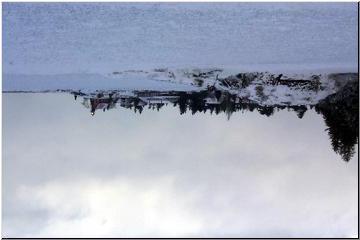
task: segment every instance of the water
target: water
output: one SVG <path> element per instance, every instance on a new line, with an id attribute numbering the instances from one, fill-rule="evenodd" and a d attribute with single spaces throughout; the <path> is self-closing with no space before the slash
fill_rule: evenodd
<path id="1" fill-rule="evenodd" d="M 259 109 L 235 111 L 204 112 L 188 110 L 180 115 L 179 106 L 164 105 L 157 111 L 144 106 L 140 114 L 117 104 L 103 112 L 101 107 L 91 116 L 91 107 L 79 96 L 76 100 L 69 94 L 4 94 L 3 101 L 3 237 L 190 237 L 357 237 L 358 187 L 358 174 L 357 145 L 352 146 L 355 152 L 348 159 L 334 151 L 334 138 L 331 139 L 322 115 L 310 108 L 299 118 L 299 111 L 274 109 L 270 114 L 259 114 Z"/>
<path id="2" fill-rule="evenodd" d="M 283 70 L 289 67 L 304 68 L 319 68 L 350 67 L 357 70 L 357 43 L 358 39 L 357 26 L 357 3 L 243 3 L 65 3 L 3 3 L 3 72 L 10 74 L 21 74 L 102 73 L 133 69 L 142 70 L 163 67 L 185 68 L 190 67 L 238 67 L 242 68 L 246 65 L 257 70 L 263 65 L 275 65 L 268 70 L 280 65 Z"/>

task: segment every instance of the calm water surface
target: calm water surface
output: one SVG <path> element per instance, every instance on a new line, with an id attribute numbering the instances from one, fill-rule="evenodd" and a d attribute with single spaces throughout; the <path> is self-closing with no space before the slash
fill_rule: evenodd
<path id="1" fill-rule="evenodd" d="M 118 108 L 91 116 L 89 110 L 68 94 L 5 94 L 3 100 L 3 237 L 162 237 L 357 237 L 358 166 L 357 153 L 347 162 L 333 151 L 323 118 L 313 110 L 308 110 L 300 120 L 294 112 L 284 110 L 276 112 L 270 117 L 249 111 L 232 113 L 230 120 L 225 114 L 198 113 L 193 115 L 189 112 L 180 115 L 178 107 L 166 106 L 157 111 L 146 109 L 140 114 L 135 114 L 133 110 Z"/>

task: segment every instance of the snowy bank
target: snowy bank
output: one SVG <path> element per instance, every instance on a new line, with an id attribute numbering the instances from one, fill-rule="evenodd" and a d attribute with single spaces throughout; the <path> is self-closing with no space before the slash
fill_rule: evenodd
<path id="1" fill-rule="evenodd" d="M 255 72 L 241 72 L 235 69 L 209 68 L 186 68 L 182 69 L 162 68 L 148 70 L 137 70 L 115 71 L 105 74 L 69 74 L 47 75 L 26 75 L 4 74 L 3 79 L 3 92 L 54 92 L 58 91 L 90 93 L 103 91 L 104 92 L 125 90 L 134 91 L 144 90 L 161 91 L 199 91 L 213 88 L 230 93 L 264 106 L 275 105 L 314 105 L 328 96 L 335 93 L 348 82 L 354 81 L 358 81 L 358 73 L 344 72 L 337 73 L 325 72 L 317 73 L 313 71 L 304 71 L 301 73 L 295 73 L 292 71 L 263 72 L 259 71 Z"/>

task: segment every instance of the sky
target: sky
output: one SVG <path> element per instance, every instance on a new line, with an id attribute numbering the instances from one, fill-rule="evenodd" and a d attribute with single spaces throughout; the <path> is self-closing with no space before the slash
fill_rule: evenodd
<path id="1" fill-rule="evenodd" d="M 69 94 L 3 94 L 3 195 L 3 214 L 2 223 L 3 237 L 97 237 L 142 237 L 265 237 L 354 237 L 357 233 L 357 196 L 358 162 L 356 156 L 347 163 L 333 152 L 322 118 L 313 111 L 307 111 L 302 119 L 298 119 L 295 113 L 286 110 L 276 113 L 269 118 L 256 112 L 234 113 L 228 121 L 226 115 L 190 114 L 179 115 L 179 109 L 169 107 L 156 111 L 144 110 L 141 115 L 125 109 L 116 109 L 91 116 L 89 111 Z"/>
<path id="2" fill-rule="evenodd" d="M 57 3 L 3 3 L 3 71 L 7 74 L 49 74 L 72 73 L 105 73 L 129 69 L 143 69 L 161 67 L 236 67 L 248 65 L 253 67 L 267 65 L 287 65 L 320 67 L 352 67 L 356 70 L 357 62 L 357 3 L 351 3 L 169 3 Z"/>

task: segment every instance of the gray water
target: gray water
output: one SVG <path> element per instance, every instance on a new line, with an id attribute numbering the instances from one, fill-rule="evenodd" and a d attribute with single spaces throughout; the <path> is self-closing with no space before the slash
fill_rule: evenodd
<path id="1" fill-rule="evenodd" d="M 139 115 L 128 109 L 118 108 L 91 116 L 89 111 L 69 94 L 4 94 L 3 95 L 3 163 L 2 167 L 3 195 L 3 237 L 225 237 L 357 237 L 358 211 L 358 152 L 347 163 L 333 151 L 322 116 L 309 109 L 301 120 L 294 113 L 284 110 L 267 117 L 256 112 L 234 112 L 229 120 L 226 115 L 204 113 L 180 115 L 178 109 L 170 106 L 164 107 L 159 111 L 145 110 Z"/>
<path id="2" fill-rule="evenodd" d="M 296 69 L 318 68 L 349 67 L 357 69 L 357 46 L 358 38 L 357 27 L 358 19 L 356 2 L 342 3 L 178 3 L 5 3 L 3 5 L 3 72 L 9 74 L 44 74 L 77 73 L 109 73 L 122 70 L 141 70 L 163 67 L 187 68 L 192 67 L 233 67 L 243 69 L 245 65 L 257 70 L 269 64 L 265 69 L 281 66 L 282 70 L 292 67 Z"/>

